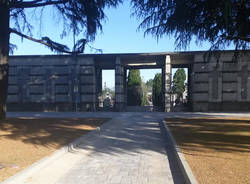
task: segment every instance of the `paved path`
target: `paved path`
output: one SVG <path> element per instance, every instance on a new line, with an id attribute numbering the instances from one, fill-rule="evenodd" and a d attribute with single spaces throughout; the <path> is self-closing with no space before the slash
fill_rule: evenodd
<path id="1" fill-rule="evenodd" d="M 56 182 L 58 184 L 89 184 L 93 183 L 112 184 L 160 184 L 173 183 L 173 179 L 165 149 L 164 140 L 163 141 L 159 126 L 158 119 L 151 116 L 141 116 L 135 114 L 134 116 L 122 117 L 116 120 L 116 124 L 108 127 L 103 130 L 101 130 L 100 135 L 94 142 L 84 142 L 79 145 L 79 147 L 84 149 L 88 146 L 91 146 L 92 152 L 86 157 L 82 159 L 65 175 Z"/>

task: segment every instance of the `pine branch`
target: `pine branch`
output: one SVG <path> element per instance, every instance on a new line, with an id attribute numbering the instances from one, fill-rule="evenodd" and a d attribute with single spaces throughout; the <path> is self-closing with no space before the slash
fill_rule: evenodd
<path id="1" fill-rule="evenodd" d="M 17 34 L 17 35 L 27 39 L 41 44 L 46 46 L 47 47 L 51 49 L 51 51 L 55 51 L 60 53 L 75 54 L 79 54 L 82 52 L 70 52 L 67 46 L 57 43 L 51 40 L 47 37 L 43 37 L 42 39 L 36 39 L 32 37 L 26 35 L 15 30 L 10 28 L 10 33 L 12 33 Z"/>
<path id="2" fill-rule="evenodd" d="M 15 2 L 10 4 L 10 8 L 29 8 L 42 7 L 50 5 L 54 5 L 63 4 L 67 2 L 69 0 L 62 0 L 54 1 L 40 2 L 40 3 L 38 2 L 42 0 L 34 0 L 36 1 L 22 2 Z"/>

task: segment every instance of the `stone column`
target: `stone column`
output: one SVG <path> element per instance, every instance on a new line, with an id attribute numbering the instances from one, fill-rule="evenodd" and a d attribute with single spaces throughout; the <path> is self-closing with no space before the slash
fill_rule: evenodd
<path id="1" fill-rule="evenodd" d="M 166 55 L 165 62 L 164 60 L 164 65 L 162 71 L 162 77 L 163 89 L 162 87 L 163 95 L 163 110 L 166 112 L 171 112 L 171 81 L 171 60 L 169 55 Z"/>
<path id="2" fill-rule="evenodd" d="M 96 67 L 96 92 L 98 103 L 97 102 L 97 107 L 102 107 L 102 102 L 100 97 L 102 93 L 102 69 L 98 67 Z"/>
<path id="3" fill-rule="evenodd" d="M 188 109 L 189 111 L 193 111 L 193 98 L 192 93 L 193 95 L 192 91 L 193 93 L 193 65 L 190 65 L 188 68 Z"/>
<path id="4" fill-rule="evenodd" d="M 115 75 L 115 111 L 124 111 L 126 106 L 125 98 L 124 77 L 124 66 L 122 66 L 121 61 L 119 57 L 116 58 Z"/>

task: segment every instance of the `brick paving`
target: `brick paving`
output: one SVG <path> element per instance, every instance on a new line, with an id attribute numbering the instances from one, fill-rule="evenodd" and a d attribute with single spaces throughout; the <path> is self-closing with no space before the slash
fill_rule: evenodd
<path id="1" fill-rule="evenodd" d="M 178 178 L 178 180 L 174 179 L 170 167 L 169 160 L 166 153 L 164 140 L 161 133 L 158 119 L 151 116 L 136 116 L 135 112 L 132 116 L 116 118 L 116 123 L 111 126 L 109 126 L 99 132 L 99 135 L 94 138 L 90 138 L 79 145 L 80 149 L 89 149 L 92 151 L 87 155 L 86 155 L 68 172 L 55 183 L 60 184 L 93 184 L 97 183 L 106 184 L 149 184 L 184 183 L 177 171 L 175 170 L 175 174 Z"/>

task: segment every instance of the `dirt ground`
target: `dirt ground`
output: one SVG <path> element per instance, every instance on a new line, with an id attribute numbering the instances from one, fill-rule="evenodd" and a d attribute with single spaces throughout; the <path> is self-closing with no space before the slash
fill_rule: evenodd
<path id="1" fill-rule="evenodd" d="M 36 161 L 48 155 L 49 155 L 62 146 L 71 142 L 78 137 L 94 129 L 98 126 L 107 121 L 109 119 L 75 118 L 66 118 L 62 119 L 54 118 L 40 118 L 42 119 L 34 118 L 10 118 L 0 123 L 0 182 L 13 175 L 19 171 L 29 166 Z"/>
<path id="2" fill-rule="evenodd" d="M 174 119 L 168 118 L 170 119 L 165 119 L 167 124 L 174 136 L 177 143 L 180 147 L 194 174 L 199 183 L 204 184 L 250 184 L 250 118 L 194 118 L 180 119 L 176 118 Z"/>

